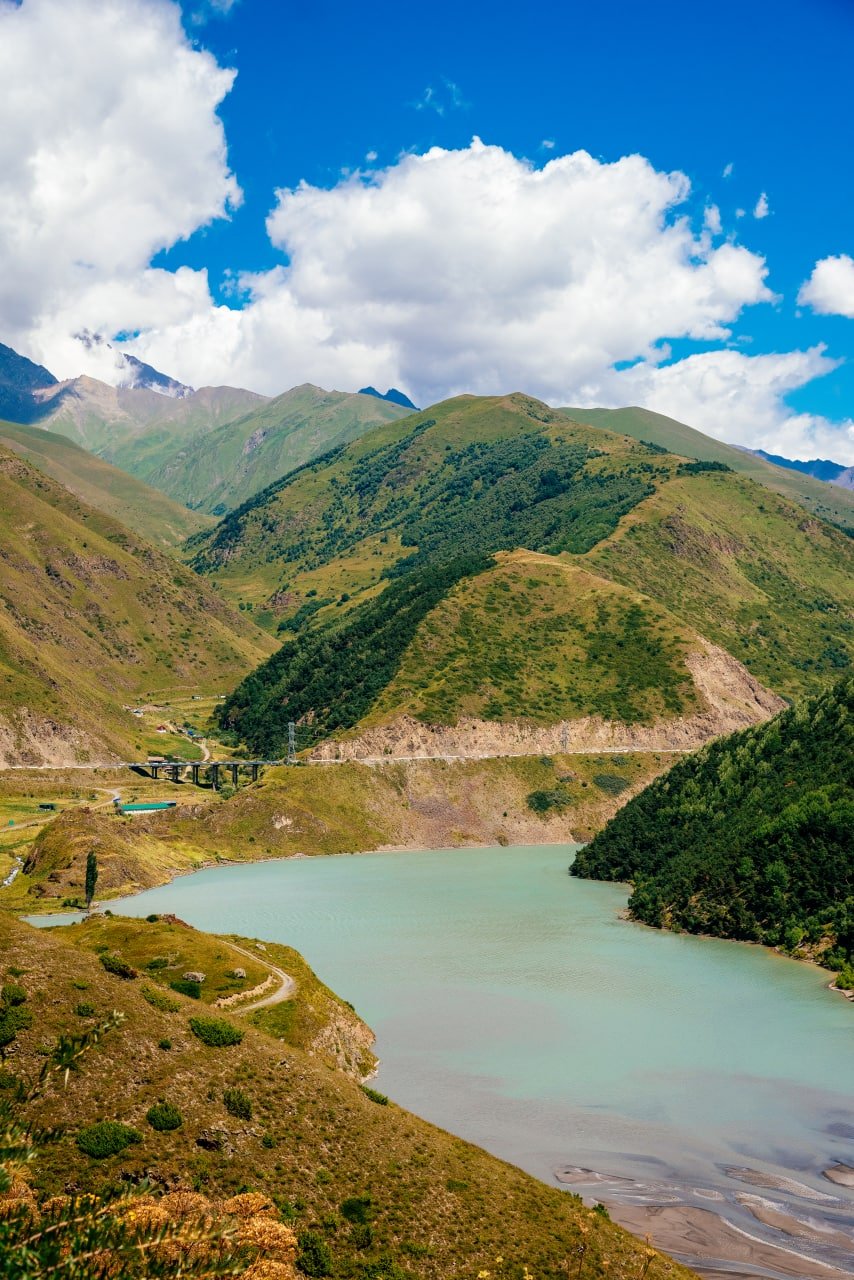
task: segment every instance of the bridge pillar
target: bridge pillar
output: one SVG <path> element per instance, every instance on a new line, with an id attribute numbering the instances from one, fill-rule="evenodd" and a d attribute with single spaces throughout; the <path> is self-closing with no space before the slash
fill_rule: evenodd
<path id="1" fill-rule="evenodd" d="M 179 780 L 180 766 L 174 763 L 170 768 L 170 775 L 172 783 L 177 783 Z"/>
<path id="2" fill-rule="evenodd" d="M 157 780 L 159 776 L 159 770 L 160 766 L 152 765 L 151 768 L 151 777 L 155 780 Z"/>
<path id="3" fill-rule="evenodd" d="M 210 766 L 211 785 L 214 790 L 219 790 L 219 763 L 213 762 Z"/>
<path id="4" fill-rule="evenodd" d="M 260 767 L 258 763 L 253 761 L 251 764 L 251 778 L 252 782 L 257 781 L 259 774 L 259 769 Z"/>
<path id="5" fill-rule="evenodd" d="M 239 763 L 232 763 L 230 766 L 232 785 L 236 789 L 238 785 L 238 781 Z"/>
<path id="6" fill-rule="evenodd" d="M 199 763 L 191 763 L 191 773 L 193 785 L 197 786 L 199 785 L 200 767 Z"/>

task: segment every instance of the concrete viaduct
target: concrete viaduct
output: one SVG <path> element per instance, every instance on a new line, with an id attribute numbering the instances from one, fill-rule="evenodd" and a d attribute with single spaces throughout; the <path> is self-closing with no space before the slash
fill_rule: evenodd
<path id="1" fill-rule="evenodd" d="M 127 766 L 136 773 L 157 779 L 161 776 L 175 783 L 179 782 L 186 770 L 190 770 L 192 783 L 201 786 L 201 773 L 206 770 L 212 789 L 219 790 L 222 772 L 230 774 L 232 786 L 237 787 L 241 768 L 249 771 L 252 782 L 256 781 L 262 768 L 282 764 L 280 760 L 211 760 L 207 761 L 148 761 L 137 763 L 131 763 Z"/>

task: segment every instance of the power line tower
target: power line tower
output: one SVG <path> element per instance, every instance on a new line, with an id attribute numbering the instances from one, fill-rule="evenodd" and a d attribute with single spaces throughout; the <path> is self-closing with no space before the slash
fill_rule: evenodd
<path id="1" fill-rule="evenodd" d="M 296 764 L 295 728 L 295 722 L 288 722 L 288 741 L 287 764 L 292 765 Z"/>

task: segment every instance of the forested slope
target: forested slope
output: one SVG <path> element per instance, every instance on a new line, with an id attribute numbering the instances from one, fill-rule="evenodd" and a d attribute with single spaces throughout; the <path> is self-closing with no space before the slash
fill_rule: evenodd
<path id="1" fill-rule="evenodd" d="M 796 705 L 764 725 L 722 739 L 680 762 L 626 805 L 576 858 L 573 875 L 634 883 L 629 908 L 633 917 L 647 924 L 783 946 L 816 948 L 829 968 L 849 966 L 854 946 L 854 678 L 848 676 L 819 696 Z"/>

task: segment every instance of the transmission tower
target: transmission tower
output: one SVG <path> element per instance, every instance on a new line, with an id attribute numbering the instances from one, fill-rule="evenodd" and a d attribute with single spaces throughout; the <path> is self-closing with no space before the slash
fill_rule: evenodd
<path id="1" fill-rule="evenodd" d="M 295 727 L 295 722 L 288 722 L 288 741 L 287 764 L 292 765 L 296 763 Z"/>

